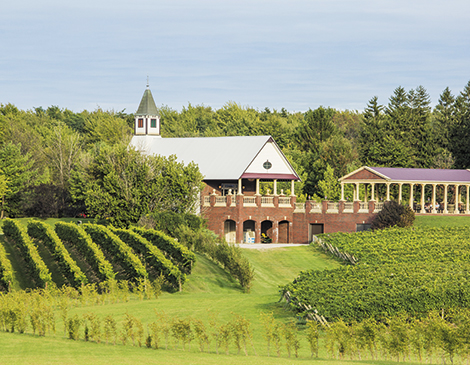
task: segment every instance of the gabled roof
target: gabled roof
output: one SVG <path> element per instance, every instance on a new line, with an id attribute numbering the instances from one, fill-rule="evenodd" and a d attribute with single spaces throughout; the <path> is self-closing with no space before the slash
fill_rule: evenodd
<path id="1" fill-rule="evenodd" d="M 389 182 L 406 182 L 429 183 L 470 183 L 470 170 L 444 169 L 433 169 L 411 168 L 402 168 L 372 167 L 364 166 L 339 179 L 341 182 L 354 181 L 377 181 L 381 180 Z"/>
<path id="2" fill-rule="evenodd" d="M 158 136 L 142 135 L 134 135 L 130 144 L 144 153 L 165 156 L 176 155 L 177 159 L 185 164 L 192 162 L 196 163 L 206 180 L 237 180 L 241 178 L 247 178 L 300 180 L 297 174 L 272 138 L 268 136 L 244 136 L 222 137 L 174 138 L 162 138 Z M 260 161 L 265 162 L 266 155 L 270 158 L 273 168 L 269 170 L 264 170 Z M 256 162 L 256 168 L 252 165 Z"/>
<path id="3" fill-rule="evenodd" d="M 138 109 L 135 114 L 137 116 L 159 116 L 158 110 L 155 103 L 151 92 L 148 86 L 146 90 L 145 90 L 139 106 Z"/>

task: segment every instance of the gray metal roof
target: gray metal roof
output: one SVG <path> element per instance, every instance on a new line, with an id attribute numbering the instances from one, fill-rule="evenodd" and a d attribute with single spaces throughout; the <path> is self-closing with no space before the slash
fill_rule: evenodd
<path id="1" fill-rule="evenodd" d="M 144 92 L 144 93 L 139 106 L 138 109 L 135 114 L 138 116 L 159 116 L 159 113 L 155 103 L 151 92 L 149 88 L 147 88 Z"/>
<path id="2" fill-rule="evenodd" d="M 269 136 L 244 136 L 222 137 L 174 138 L 162 138 L 159 136 L 141 135 L 134 135 L 130 144 L 140 151 L 150 154 L 161 155 L 167 157 L 171 155 L 176 155 L 178 160 L 186 164 L 192 162 L 196 163 L 206 180 L 236 180 L 240 178 L 253 160 L 265 145 L 265 144 L 273 139 Z M 289 162 L 285 159 L 286 163 L 290 166 Z M 292 178 L 286 175 L 286 179 Z"/>

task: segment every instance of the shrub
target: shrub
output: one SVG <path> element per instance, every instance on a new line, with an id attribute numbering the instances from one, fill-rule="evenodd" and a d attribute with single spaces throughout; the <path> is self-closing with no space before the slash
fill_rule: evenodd
<path id="1" fill-rule="evenodd" d="M 186 247 L 173 238 L 167 235 L 162 232 L 151 229 L 133 228 L 133 231 L 147 240 L 159 250 L 163 251 L 180 270 L 185 273 L 191 273 L 191 270 L 196 258 L 195 254 Z"/>
<path id="2" fill-rule="evenodd" d="M 71 257 L 69 253 L 56 233 L 50 226 L 42 222 L 32 220 L 28 222 L 28 233 L 31 237 L 35 238 L 44 243 L 56 260 L 57 260 L 58 266 L 63 275 L 67 278 L 71 285 L 78 287 L 88 282 L 86 276 Z"/>
<path id="3" fill-rule="evenodd" d="M 373 230 L 396 226 L 401 227 L 407 227 L 412 226 L 415 218 L 414 212 L 409 206 L 405 206 L 395 201 L 389 201 L 384 203 L 383 209 L 379 212 L 372 222 L 371 227 Z"/>
<path id="4" fill-rule="evenodd" d="M 139 231 L 126 230 L 122 229 L 114 229 L 110 229 L 124 242 L 137 252 L 142 255 L 146 263 L 154 268 L 158 274 L 163 274 L 165 277 L 176 289 L 181 290 L 181 286 L 187 278 L 170 260 L 169 261 L 161 251 L 144 237 L 145 230 L 140 229 Z M 146 231 L 151 234 L 146 236 L 150 238 L 154 236 L 159 237 L 156 233 L 152 235 L 150 231 Z M 167 238 L 173 241 L 175 241 L 169 237 Z"/>
<path id="5" fill-rule="evenodd" d="M 202 229 L 194 231 L 187 227 L 181 226 L 178 233 L 180 241 L 189 247 L 191 247 L 196 251 L 204 254 L 219 264 L 231 274 L 231 276 L 238 280 L 242 288 L 249 293 L 254 277 L 254 270 L 246 257 L 243 256 L 242 249 L 238 246 L 227 242 L 208 229 Z"/>
<path id="6" fill-rule="evenodd" d="M 37 285 L 41 287 L 47 287 L 48 284 L 55 284 L 52 280 L 51 273 L 39 254 L 36 247 L 28 235 L 25 228 L 21 226 L 18 222 L 11 219 L 5 219 L 3 226 L 3 231 L 6 237 L 17 245 L 21 252 L 27 266 L 28 266 Z"/>
<path id="7" fill-rule="evenodd" d="M 6 289 L 9 290 L 11 284 L 13 280 L 13 269 L 10 261 L 7 256 L 4 246 L 0 243 L 0 286 L 2 286 Z"/>
<path id="8" fill-rule="evenodd" d="M 57 222 L 54 229 L 62 241 L 68 242 L 76 248 L 86 259 L 89 264 L 96 272 L 98 277 L 102 280 L 111 280 L 116 277 L 111 264 L 106 259 L 102 251 L 86 232 L 83 228 L 73 223 Z"/>
<path id="9" fill-rule="evenodd" d="M 108 253 L 114 260 L 116 262 L 121 265 L 132 280 L 136 280 L 138 278 L 147 278 L 148 274 L 140 260 L 129 246 L 125 243 L 116 235 L 107 228 L 103 226 L 87 223 L 83 225 L 86 232 L 91 236 L 92 240 Z"/>
<path id="10" fill-rule="evenodd" d="M 163 212 L 155 212 L 149 215 L 143 216 L 139 221 L 139 225 L 148 228 L 163 232 L 173 237 L 176 237 L 176 233 L 180 226 L 185 226 L 190 228 L 193 230 L 198 230 L 204 226 L 204 220 L 200 217 L 196 215 L 188 213 L 179 213 L 168 211 Z"/>

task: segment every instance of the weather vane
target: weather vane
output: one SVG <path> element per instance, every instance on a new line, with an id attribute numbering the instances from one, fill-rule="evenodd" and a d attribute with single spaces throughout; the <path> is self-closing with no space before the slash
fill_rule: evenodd
<path id="1" fill-rule="evenodd" d="M 149 76 L 147 76 L 147 89 L 149 86 Z"/>

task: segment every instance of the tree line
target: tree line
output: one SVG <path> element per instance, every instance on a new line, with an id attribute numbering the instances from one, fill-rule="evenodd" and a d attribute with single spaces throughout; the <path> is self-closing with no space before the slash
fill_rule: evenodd
<path id="1" fill-rule="evenodd" d="M 134 115 L 121 112 L 100 110 L 76 112 L 54 106 L 23 111 L 10 104 L 0 104 L 0 181 L 1 215 L 13 217 L 30 216 L 74 216 L 78 214 L 90 214 L 101 219 L 112 219 L 121 224 L 135 223 L 140 217 L 153 211 L 189 212 L 194 208 L 202 177 L 196 165 L 180 165 L 175 158 L 145 157 L 127 148 L 133 132 Z M 188 104 L 180 112 L 163 105 L 159 108 L 163 137 L 206 137 L 246 135 L 272 135 L 303 180 L 295 190 L 302 193 L 299 199 L 313 198 L 335 200 L 339 199 L 338 178 L 363 165 L 374 166 L 424 168 L 470 168 L 470 157 L 467 152 L 470 139 L 470 81 L 456 96 L 448 87 L 442 92 L 436 105 L 432 107 L 430 97 L 423 85 L 407 91 L 401 86 L 395 89 L 385 105 L 374 96 L 367 102 L 363 111 L 338 110 L 323 106 L 303 112 L 290 112 L 286 110 L 257 109 L 229 102 L 219 109 L 214 109 L 209 106 Z M 113 212 L 122 211 L 124 216 L 116 217 Z"/>

